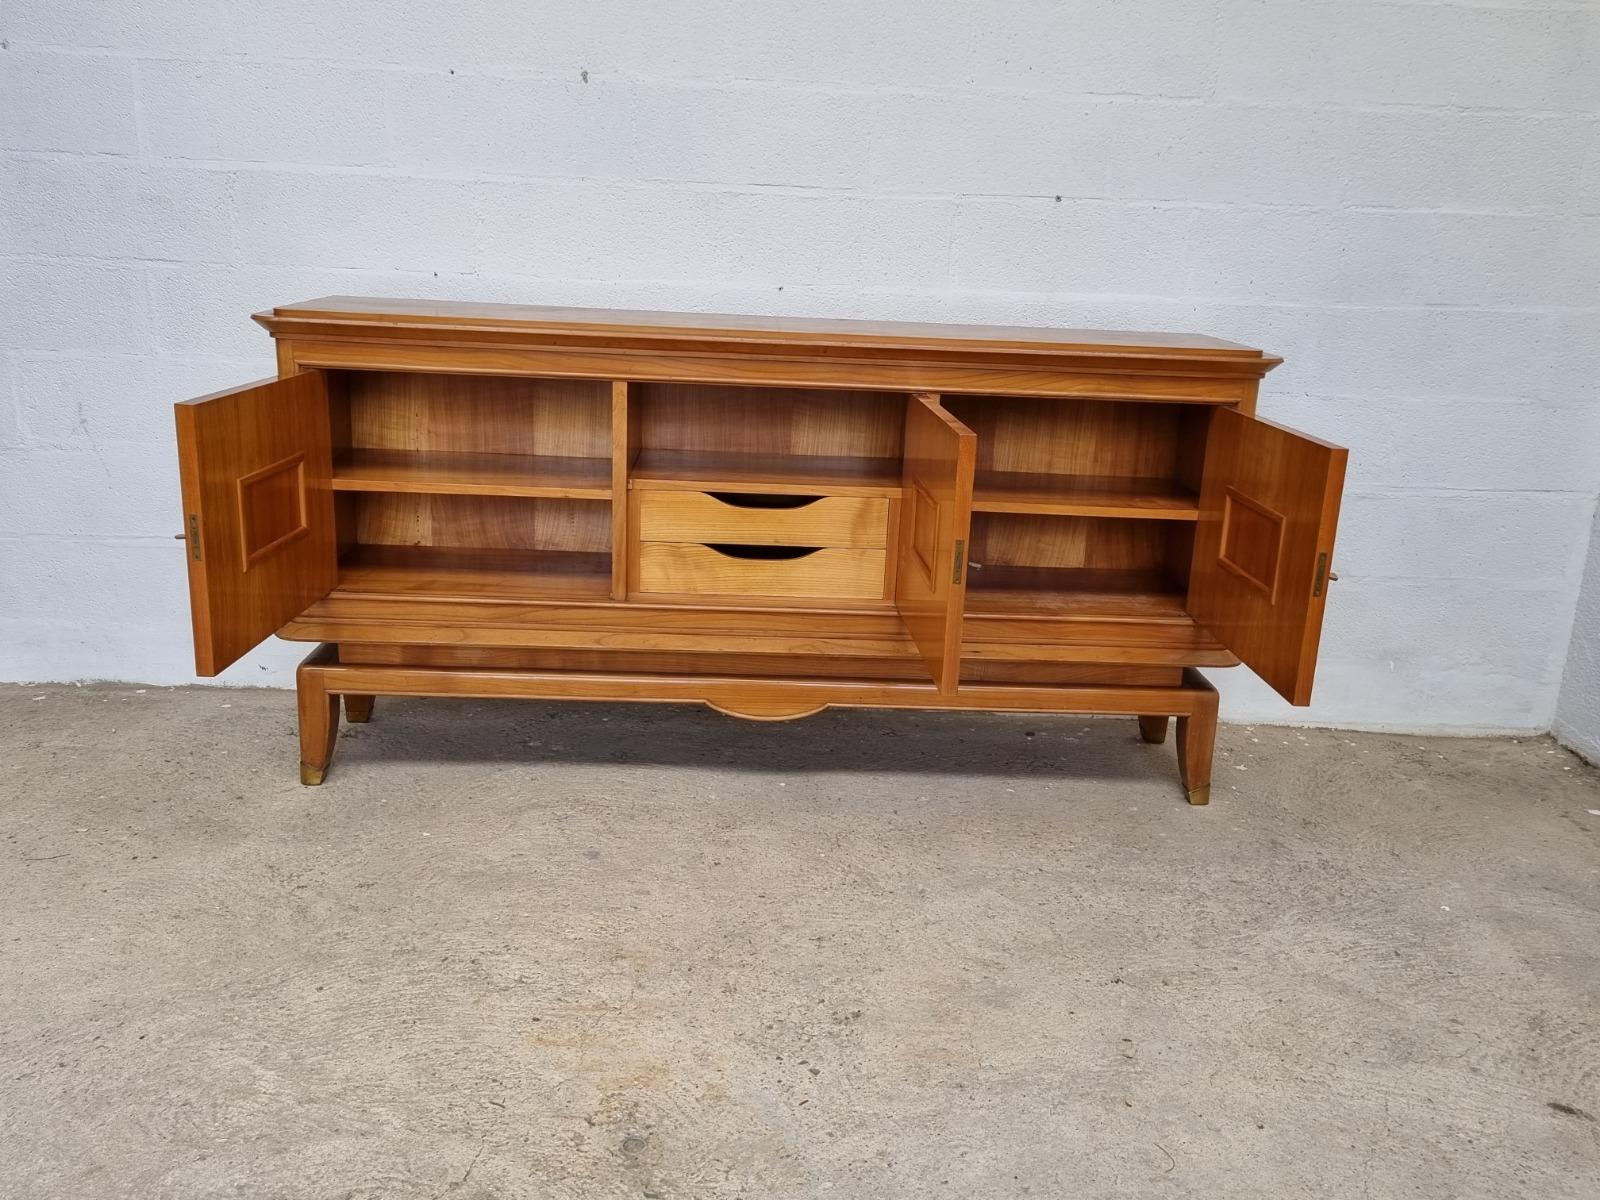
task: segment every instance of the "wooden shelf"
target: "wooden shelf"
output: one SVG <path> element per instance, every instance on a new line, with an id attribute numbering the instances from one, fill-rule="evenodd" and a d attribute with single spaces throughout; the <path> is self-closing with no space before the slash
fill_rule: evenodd
<path id="1" fill-rule="evenodd" d="M 1172 480 L 1108 476 L 1060 475 L 986 470 L 976 473 L 973 511 L 988 512 L 1192 521 L 1198 520 L 1198 501 L 1196 496 Z"/>
<path id="2" fill-rule="evenodd" d="M 961 652 L 964 660 L 987 663 L 1120 664 L 1170 667 L 1235 665 L 1239 660 L 1186 612 L 1184 597 L 1157 571 L 1002 567 L 971 571 L 969 577 Z"/>
<path id="3" fill-rule="evenodd" d="M 502 600 L 601 600 L 609 598 L 611 583 L 611 559 L 609 554 L 566 551 L 506 551 L 426 547 L 360 545 L 341 559 L 337 592 L 349 595 L 375 595 Z"/>
<path id="4" fill-rule="evenodd" d="M 610 499 L 611 462 L 606 458 L 356 449 L 341 455 L 334 465 L 333 486 L 336 491 L 511 496 L 595 500 Z"/>
<path id="5" fill-rule="evenodd" d="M 1139 620 L 1188 620 L 1184 597 L 1157 571 L 1144 571 L 998 566 L 969 569 L 966 612 L 977 615 L 1036 616 L 1046 617 L 1079 616 L 1091 618 Z"/>
<path id="6" fill-rule="evenodd" d="M 619 602 L 596 596 L 534 604 L 528 600 L 549 601 L 548 594 L 486 595 L 474 585 L 472 595 L 449 591 L 439 583 L 410 592 L 397 590 L 379 569 L 347 567 L 337 590 L 313 603 L 285 627 L 284 636 L 302 640 L 340 641 L 619 652 L 664 652 L 809 659 L 814 665 L 832 659 L 897 660 L 918 669 L 896 672 L 926 679 L 921 656 L 897 613 L 799 610 L 776 607 L 708 608 L 703 605 L 638 600 Z M 365 547 L 365 555 L 383 548 Z"/>
<path id="7" fill-rule="evenodd" d="M 895 497 L 901 493 L 902 466 L 899 459 L 808 456 L 762 456 L 739 453 L 647 449 L 641 452 L 630 473 L 632 486 L 647 490 L 722 490 L 764 493 L 824 493 L 830 495 Z"/>

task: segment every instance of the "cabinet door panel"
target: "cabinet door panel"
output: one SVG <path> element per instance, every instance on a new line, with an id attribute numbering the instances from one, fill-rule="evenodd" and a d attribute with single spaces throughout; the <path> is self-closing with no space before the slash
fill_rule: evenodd
<path id="1" fill-rule="evenodd" d="M 337 572 L 331 477 L 330 427 L 324 375 L 310 372 L 188 400 L 175 406 L 197 674 L 216 675 L 333 588 Z"/>
<path id="2" fill-rule="evenodd" d="M 902 506 L 895 578 L 895 603 L 939 690 L 954 693 L 959 679 L 961 630 L 977 436 L 942 408 L 935 396 L 915 395 L 908 399 L 905 426 Z"/>
<path id="3" fill-rule="evenodd" d="M 1188 600 L 1189 613 L 1291 704 L 1306 705 L 1310 700 L 1347 457 L 1345 449 L 1230 409 L 1215 413 L 1208 440 Z"/>

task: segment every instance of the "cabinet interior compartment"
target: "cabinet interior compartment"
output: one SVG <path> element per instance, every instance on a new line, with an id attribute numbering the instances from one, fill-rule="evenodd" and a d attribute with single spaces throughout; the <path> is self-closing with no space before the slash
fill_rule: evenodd
<path id="1" fill-rule="evenodd" d="M 966 610 L 972 613 L 1148 617 L 1181 615 L 1187 586 L 1210 409 L 1203 406 L 1077 399 L 1059 400 L 991 396 L 946 398 L 945 406 L 978 435 Z"/>
<path id="2" fill-rule="evenodd" d="M 611 517 L 609 505 L 558 499 L 410 493 L 343 493 L 335 497 L 340 549 L 340 590 L 347 592 L 375 592 L 510 599 L 605 599 L 611 584 Z"/>
<path id="3" fill-rule="evenodd" d="M 1211 412 L 1206 406 L 1082 399 L 1046 399 L 1000 396 L 946 396 L 943 406 L 978 436 L 973 508 L 977 512 L 1119 517 L 1130 519 L 1196 521 L 1205 439 Z"/>
<path id="4" fill-rule="evenodd" d="M 514 599 L 602 599 L 609 594 L 611 575 L 611 387 L 606 381 L 575 381 L 416 373 L 342 372 L 330 378 L 330 399 L 341 591 Z"/>
<path id="5" fill-rule="evenodd" d="M 464 494 L 608 500 L 611 492 L 611 387 L 608 382 L 442 374 L 350 371 L 331 375 L 329 392 L 335 490 Z"/>
<path id="6" fill-rule="evenodd" d="M 623 578 L 639 594 L 738 606 L 759 598 L 769 606 L 892 607 L 895 524 L 902 482 L 906 392 L 630 382 L 626 430 L 614 428 L 612 382 L 346 370 L 328 375 L 341 592 L 503 600 L 608 601 Z M 946 394 L 942 406 L 977 435 L 965 611 L 974 619 L 1066 618 L 1053 634 L 1036 627 L 1029 638 L 1070 637 L 1074 618 L 1188 622 L 1184 608 L 1211 410 L 1207 405 Z M 613 453 L 625 461 L 633 498 L 626 523 L 613 484 Z M 992 619 L 976 637 L 1013 637 Z M 616 529 L 630 528 L 628 545 L 612 545 Z"/>
<path id="7" fill-rule="evenodd" d="M 631 478 L 639 488 L 830 495 L 896 495 L 900 492 L 905 393 L 666 383 L 630 384 Z"/>
<path id="8" fill-rule="evenodd" d="M 1187 557 L 1192 549 L 1192 526 L 1179 521 L 975 512 L 972 519 L 967 576 L 967 612 L 978 613 L 1139 615 L 1151 610 L 1181 610 L 1187 583 Z"/>

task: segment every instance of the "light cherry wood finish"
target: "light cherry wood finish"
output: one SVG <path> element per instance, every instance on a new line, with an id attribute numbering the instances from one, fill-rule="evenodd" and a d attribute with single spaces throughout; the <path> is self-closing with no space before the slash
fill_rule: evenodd
<path id="1" fill-rule="evenodd" d="M 646 542 L 639 547 L 639 592 L 744 596 L 769 596 L 862 599 L 881 598 L 884 590 L 885 554 L 883 550 L 773 546 L 681 544 Z"/>
<path id="2" fill-rule="evenodd" d="M 354 449 L 341 454 L 334 464 L 333 485 L 335 491 L 539 497 L 609 501 L 612 494 L 610 459 L 503 454 L 451 453 Z"/>
<path id="3" fill-rule="evenodd" d="M 901 458 L 862 458 L 831 456 L 798 456 L 764 457 L 729 452 L 646 449 L 641 452 L 631 472 L 631 487 L 642 490 L 671 490 L 700 492 L 720 490 L 762 494 L 816 493 L 837 496 L 899 497 L 901 486 Z"/>
<path id="4" fill-rule="evenodd" d="M 299 671 L 303 779 L 321 781 L 341 715 L 367 721 L 377 694 L 694 701 L 752 720 L 791 719 L 833 705 L 1125 714 L 1156 744 L 1176 716 L 1178 764 L 1191 803 L 1208 799 L 1217 695 L 1193 668 L 1249 664 L 1297 704 L 1309 699 L 1345 452 L 1252 418 L 1259 381 L 1277 359 L 1208 337 L 663 314 L 326 298 L 258 315 L 277 341 L 280 380 L 178 406 L 183 472 L 198 669 L 214 673 L 267 635 L 324 643 Z"/>
<path id="5" fill-rule="evenodd" d="M 489 550 L 552 550 L 604 553 L 611 551 L 612 513 L 607 505 L 581 501 L 492 496 L 377 493 L 360 496 L 354 523 L 359 544 L 448 547 Z"/>
<path id="6" fill-rule="evenodd" d="M 326 384 L 322 375 L 314 372 L 225 391 L 178 404 L 175 411 L 184 514 L 183 524 L 198 675 L 215 676 L 332 587 L 336 579 L 334 526 L 330 487 L 331 453 Z"/>
<path id="7" fill-rule="evenodd" d="M 889 501 L 881 498 L 750 493 L 644 492 L 637 494 L 639 538 L 647 542 L 719 542 L 783 546 L 882 548 L 887 545 Z"/>
<path id="8" fill-rule="evenodd" d="M 1208 733 L 1215 735 L 1216 692 L 1193 672 L 1179 686 L 1015 685 L 972 684 L 958 697 L 924 683 L 772 677 L 720 676 L 697 671 L 686 675 L 417 666 L 375 666 L 340 663 L 330 647 L 321 647 L 301 666 L 302 780 L 308 783 L 321 783 L 331 758 L 340 694 L 567 700 L 576 699 L 657 702 L 699 702 L 729 715 L 758 720 L 788 720 L 812 715 L 829 707 L 981 709 L 1014 712 L 1148 715 L 1158 713 L 1179 716 L 1180 768 L 1191 804 L 1206 804 L 1209 798 L 1210 751 Z"/>
<path id="9" fill-rule="evenodd" d="M 454 301 L 331 296 L 278 307 L 256 318 L 270 327 L 300 321 L 340 322 L 373 332 L 423 330 L 422 342 L 438 342 L 441 329 L 465 336 L 473 330 L 501 330 L 515 337 L 537 334 L 594 341 L 609 346 L 633 344 L 631 340 L 674 342 L 698 334 L 735 343 L 748 350 L 764 341 L 787 341 L 808 352 L 820 347 L 860 345 L 870 349 L 893 345 L 927 345 L 963 351 L 1005 347 L 1042 351 L 1063 350 L 1100 351 L 1163 358 L 1175 353 L 1268 363 L 1268 368 L 1280 361 L 1242 344 L 1196 334 L 990 326 L 581 308 Z"/>
<path id="10" fill-rule="evenodd" d="M 706 314 L 677 314 L 329 297 L 259 313 L 255 318 L 277 338 L 295 342 L 292 360 L 299 368 L 326 367 L 389 371 L 456 371 L 480 375 L 740 385 L 1076 397 L 1094 396 L 1149 402 L 1185 401 L 1238 406 L 1252 412 L 1260 379 L 1281 361 L 1258 350 L 1213 338 L 1179 334 L 854 322 Z"/>
<path id="11" fill-rule="evenodd" d="M 297 672 L 297 687 L 301 783 L 314 786 L 322 783 L 334 750 L 340 716 L 340 695 L 326 687 L 325 668 L 338 660 L 334 648 L 325 646 L 313 652 L 300 666 Z"/>
<path id="12" fill-rule="evenodd" d="M 608 656 L 670 654 L 809 659 L 815 669 L 849 659 L 899 662 L 906 677 L 927 681 L 926 667 L 900 619 L 892 612 L 821 612 L 800 608 L 708 607 L 634 602 L 624 606 L 596 602 L 553 603 L 427 601 L 395 596 L 331 597 L 286 627 L 282 635 L 295 640 L 316 640 L 329 635 L 343 644 L 435 644 L 490 653 L 505 650 L 599 654 Z"/>
<path id="13" fill-rule="evenodd" d="M 975 480 L 973 510 L 979 512 L 1110 517 L 1137 519 L 1191 521 L 1198 520 L 1198 497 L 1170 479 L 1152 479 L 1137 477 L 1061 475 L 979 470 Z"/>
<path id="14" fill-rule="evenodd" d="M 612 387 L 609 381 L 514 378 L 477 378 L 448 373 L 347 372 L 343 377 L 352 448 L 377 450 L 534 456 L 544 458 L 604 459 L 610 457 Z"/>
<path id="15" fill-rule="evenodd" d="M 1213 417 L 1188 601 L 1189 610 L 1291 704 L 1309 704 L 1331 569 L 1332 553 L 1348 453 L 1344 449 L 1258 419 L 1224 411 Z"/>
<path id="16" fill-rule="evenodd" d="M 941 407 L 937 395 L 914 395 L 906 403 L 902 504 L 894 601 L 939 690 L 947 695 L 956 691 L 960 673 L 961 629 L 966 589 L 966 560 L 976 446 L 975 435 Z"/>
<path id="17" fill-rule="evenodd" d="M 522 600 L 526 601 L 601 600 L 610 596 L 611 560 L 608 554 L 579 551 L 524 549 L 501 550 L 455 549 L 449 547 L 360 545 L 341 559 L 338 596 L 452 597 L 463 600 Z"/>
<path id="18" fill-rule="evenodd" d="M 1192 707 L 1187 713 L 1177 714 L 1177 746 L 1180 775 L 1190 805 L 1208 805 L 1210 798 L 1216 730 L 1218 718 L 1218 697 L 1213 687 L 1196 673 L 1191 671 L 1184 677 L 1191 690 Z"/>
<path id="19" fill-rule="evenodd" d="M 611 388 L 610 468 L 612 507 L 612 577 L 611 596 L 619 600 L 626 598 L 628 582 L 628 549 L 632 543 L 630 532 L 631 511 L 628 493 L 628 476 L 639 446 L 639 429 L 638 406 L 630 404 L 630 390 L 627 381 L 614 381 Z"/>
<path id="20" fill-rule="evenodd" d="M 631 388 L 639 408 L 641 445 L 652 451 L 715 454 L 750 466 L 795 459 L 899 459 L 902 445 L 903 393 L 859 389 L 833 390 L 669 384 L 636 384 Z"/>
<path id="21" fill-rule="evenodd" d="M 583 380 L 621 377 L 644 382 L 704 381 L 718 384 L 855 391 L 864 387 L 901 392 L 935 390 L 942 394 L 999 392 L 1040 397 L 1093 397 L 1132 403 L 1185 403 L 1234 406 L 1253 413 L 1260 374 L 1278 361 L 1248 363 L 1248 372 L 1212 374 L 1212 364 L 1184 360 L 1167 365 L 1184 367 L 1185 373 L 1151 372 L 1140 362 L 1138 371 L 1114 372 L 1105 367 L 1114 358 L 1098 353 L 1082 358 L 1082 369 L 1070 371 L 1046 366 L 1003 367 L 965 362 L 955 364 L 806 358 L 766 360 L 732 352 L 716 357 L 562 349 L 475 348 L 467 345 L 422 345 L 404 341 L 356 339 L 304 342 L 295 348 L 297 367 L 404 373 L 454 371 L 485 377 L 537 374 Z M 284 331 L 302 326 L 272 320 L 267 324 Z"/>
<path id="22" fill-rule="evenodd" d="M 690 675 L 700 672 L 721 676 L 813 677 L 860 681 L 890 679 L 926 682 L 926 673 L 919 659 L 904 657 L 877 658 L 813 655 L 746 654 L 524 649 L 347 642 L 339 644 L 338 659 L 347 664 L 468 667 L 598 672 L 621 669 L 628 672 Z M 972 683 L 1172 687 L 1182 683 L 1182 669 L 1090 664 L 963 664 L 963 681 Z"/>

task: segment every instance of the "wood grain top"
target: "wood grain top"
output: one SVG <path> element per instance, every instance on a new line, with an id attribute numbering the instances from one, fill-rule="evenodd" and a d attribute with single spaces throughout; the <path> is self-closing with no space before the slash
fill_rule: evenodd
<path id="1" fill-rule="evenodd" d="M 277 336 L 365 328 L 368 336 L 386 338 L 475 332 L 502 342 L 510 338 L 621 338 L 728 345 L 786 344 L 793 349 L 803 346 L 847 347 L 859 353 L 875 350 L 921 350 L 944 353 L 1010 351 L 1050 355 L 1215 359 L 1219 363 L 1250 364 L 1263 373 L 1279 361 L 1254 348 L 1204 335 L 1174 333 L 993 326 L 575 308 L 506 304 L 332 296 L 279 306 L 255 318 Z"/>

